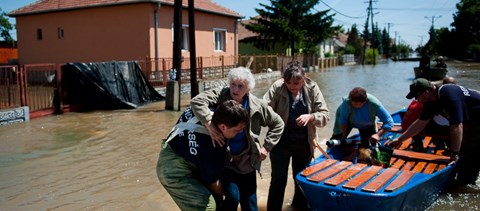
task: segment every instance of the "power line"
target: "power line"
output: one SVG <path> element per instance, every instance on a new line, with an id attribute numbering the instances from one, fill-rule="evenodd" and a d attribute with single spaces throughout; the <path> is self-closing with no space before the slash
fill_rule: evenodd
<path id="1" fill-rule="evenodd" d="M 430 19 L 431 17 L 431 20 L 432 26 L 430 27 L 434 28 L 434 23 L 435 19 L 441 18 L 443 16 L 425 16 L 426 19 Z"/>
<path id="2" fill-rule="evenodd" d="M 356 17 L 350 16 L 340 12 L 327 4 L 321 0 L 319 1 L 321 2 L 327 6 L 327 7 L 336 12 L 336 13 L 349 18 L 355 19 L 359 19 L 367 17 L 367 15 L 362 16 L 360 17 Z M 314 8 L 314 11 L 315 9 L 318 13 L 319 11 Z"/>

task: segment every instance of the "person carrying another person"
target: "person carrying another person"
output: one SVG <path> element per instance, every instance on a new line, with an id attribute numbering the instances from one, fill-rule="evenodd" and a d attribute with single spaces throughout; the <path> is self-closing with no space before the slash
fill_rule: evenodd
<path id="1" fill-rule="evenodd" d="M 361 87 L 355 87 L 350 92 L 348 96 L 344 97 L 342 102 L 337 110 L 336 117 L 332 139 L 346 139 L 353 127 L 359 130 L 361 142 L 360 145 L 361 148 L 368 148 L 371 143 L 377 143 L 384 134 L 392 129 L 394 123 L 392 117 L 376 97 L 367 93 L 365 89 Z M 380 130 L 377 129 L 376 118 L 377 116 L 383 124 Z"/>
<path id="2" fill-rule="evenodd" d="M 160 182 L 181 210 L 202 210 L 220 208 L 222 203 L 223 193 L 221 184 L 219 180 L 224 168 L 224 162 L 227 151 L 226 146 L 213 146 L 212 141 L 207 129 L 201 124 L 190 108 L 187 108 L 182 114 L 173 129 L 172 129 L 162 147 L 157 164 L 157 175 Z M 227 139 L 233 138 L 247 126 L 249 119 L 248 113 L 241 104 L 233 100 L 229 100 L 219 105 L 212 115 L 211 124 Z M 211 194 L 216 201 L 212 200 Z"/>
<path id="3" fill-rule="evenodd" d="M 308 210 L 307 202 L 294 177 L 309 165 L 313 157 L 313 151 L 317 145 L 316 140 L 316 127 L 323 127 L 329 122 L 329 112 L 322 93 L 317 83 L 305 76 L 305 72 L 298 62 L 292 62 L 286 69 L 282 78 L 274 82 L 263 97 L 268 103 L 282 118 L 285 124 L 285 128 L 278 144 L 274 147 L 270 153 L 271 167 L 271 181 L 268 195 L 267 208 L 268 211 L 282 210 L 285 190 L 287 183 L 289 163 L 292 158 L 292 175 L 295 182 L 295 187 L 294 194 L 291 206 L 303 210 Z"/>
<path id="4" fill-rule="evenodd" d="M 237 210 L 239 203 L 242 210 L 258 210 L 256 190 L 257 186 L 255 170 L 259 171 L 261 163 L 278 142 L 283 132 L 284 124 L 280 116 L 264 101 L 249 93 L 255 86 L 255 80 L 250 70 L 243 67 L 231 69 L 227 76 L 229 87 L 210 89 L 199 94 L 192 99 L 190 104 L 195 115 L 207 129 L 212 138 L 213 144 L 223 146 L 227 145 L 228 153 L 225 162 L 225 169 L 220 181 L 222 182 L 225 198 L 223 205 L 226 210 Z M 212 117 L 209 108 L 230 99 L 237 101 L 248 111 L 250 119 L 245 129 L 226 144 L 223 138 L 225 138 L 211 122 Z M 267 128 L 266 136 L 263 144 L 261 144 L 259 139 L 262 126 Z"/>
<path id="5" fill-rule="evenodd" d="M 402 142 L 414 136 L 424 129 L 429 122 L 437 115 L 441 115 L 447 119 L 449 124 L 450 140 L 449 152 L 451 161 L 457 161 L 460 155 L 462 158 L 457 165 L 458 169 L 456 177 L 457 184 L 462 185 L 475 185 L 480 169 L 480 163 L 477 155 L 480 148 L 480 93 L 475 90 L 466 88 L 456 84 L 435 85 L 425 79 L 420 78 L 413 81 L 409 88 L 410 90 L 406 97 L 410 99 L 414 98 L 425 105 L 418 119 L 403 133 L 397 138 L 386 144 L 395 148 L 400 147 Z"/>

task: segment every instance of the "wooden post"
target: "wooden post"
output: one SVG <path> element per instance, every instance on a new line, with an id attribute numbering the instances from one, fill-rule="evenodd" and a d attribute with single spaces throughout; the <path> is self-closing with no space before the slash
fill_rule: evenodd
<path id="1" fill-rule="evenodd" d="M 197 77 L 196 56 L 195 35 L 195 23 L 194 0 L 189 0 L 188 3 L 189 28 L 190 54 L 190 75 L 191 95 L 191 99 L 199 93 L 197 83 Z"/>

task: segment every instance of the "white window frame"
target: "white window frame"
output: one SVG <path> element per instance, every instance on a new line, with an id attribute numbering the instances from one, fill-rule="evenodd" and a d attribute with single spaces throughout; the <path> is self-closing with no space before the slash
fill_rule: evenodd
<path id="1" fill-rule="evenodd" d="M 226 47 L 227 41 L 226 36 L 227 38 L 227 31 L 226 29 L 218 28 L 214 28 L 213 31 L 213 40 L 214 52 L 226 52 Z"/>
<path id="2" fill-rule="evenodd" d="M 189 51 L 189 38 L 188 25 L 186 24 L 182 24 L 181 32 L 181 36 L 182 42 L 180 43 L 182 52 L 183 51 Z M 171 32 L 172 36 L 172 44 L 174 41 L 174 26 L 172 22 Z"/>

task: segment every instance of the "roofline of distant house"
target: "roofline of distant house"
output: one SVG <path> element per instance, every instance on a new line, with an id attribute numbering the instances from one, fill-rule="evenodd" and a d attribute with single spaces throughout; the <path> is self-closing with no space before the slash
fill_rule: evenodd
<path id="1" fill-rule="evenodd" d="M 39 14 L 57 12 L 76 10 L 83 9 L 102 7 L 114 6 L 131 4 L 142 3 L 159 3 L 165 5 L 174 6 L 174 3 L 164 2 L 159 1 L 161 0 L 138 0 L 134 1 L 122 2 L 109 3 L 93 5 L 81 6 L 65 8 L 55 9 L 50 9 L 38 11 L 13 14 L 15 11 L 13 11 L 7 14 L 7 16 L 11 17 L 26 16 L 28 15 Z M 238 15 L 228 14 L 215 11 L 207 10 L 199 8 L 195 8 L 196 10 L 209 13 L 232 17 L 239 19 L 245 18 L 243 17 L 245 16 Z M 189 8 L 187 7 L 182 5 L 183 8 Z"/>

